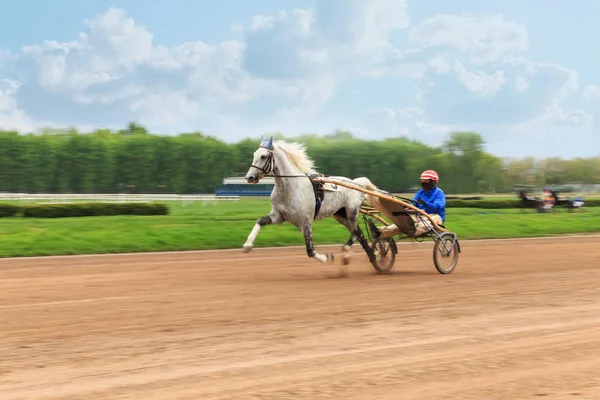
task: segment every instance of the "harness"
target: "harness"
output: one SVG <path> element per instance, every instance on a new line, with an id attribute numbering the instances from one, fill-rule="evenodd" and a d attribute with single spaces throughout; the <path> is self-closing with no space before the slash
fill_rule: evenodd
<path id="1" fill-rule="evenodd" d="M 316 174 L 292 175 L 288 176 L 282 175 L 277 175 L 273 174 L 275 166 L 275 160 L 274 156 L 273 151 L 267 148 L 269 156 L 262 167 L 252 164 L 250 165 L 262 172 L 259 177 L 261 179 L 266 175 L 271 174 L 275 177 L 307 177 L 310 181 L 313 188 L 314 193 L 315 197 L 315 209 L 313 219 L 315 219 L 319 212 L 321 208 L 324 199 L 323 182 L 317 182 L 312 179 L 319 177 L 323 177 L 323 174 Z"/>
<path id="2" fill-rule="evenodd" d="M 314 214 L 313 219 L 315 219 L 319 212 L 323 202 L 324 198 L 324 194 L 323 187 L 324 183 L 313 180 L 313 178 L 319 177 L 319 174 L 314 174 L 309 176 L 307 173 L 307 176 L 311 182 L 315 196 L 315 210 Z M 320 176 L 323 177 L 322 173 Z"/>

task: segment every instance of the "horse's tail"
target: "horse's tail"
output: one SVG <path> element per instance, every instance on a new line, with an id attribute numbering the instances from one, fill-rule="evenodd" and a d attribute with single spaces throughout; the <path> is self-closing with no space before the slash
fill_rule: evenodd
<path id="1" fill-rule="evenodd" d="M 372 191 L 376 191 L 379 190 L 377 186 L 370 181 L 367 177 L 359 177 L 354 179 L 353 178 L 353 182 L 359 185 L 364 189 Z M 365 199 L 368 204 L 377 208 L 378 198 L 368 194 L 365 194 Z"/>
<path id="2" fill-rule="evenodd" d="M 367 190 L 373 191 L 377 191 L 378 190 L 377 186 L 372 183 L 367 177 L 360 177 L 353 179 L 353 182 L 359 185 L 363 188 Z"/>

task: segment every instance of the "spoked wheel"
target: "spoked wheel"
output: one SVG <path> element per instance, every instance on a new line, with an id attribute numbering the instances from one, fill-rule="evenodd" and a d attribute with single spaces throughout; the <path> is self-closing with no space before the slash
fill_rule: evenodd
<path id="1" fill-rule="evenodd" d="M 459 245 L 455 235 L 451 233 L 446 232 L 441 235 L 439 239 L 436 239 L 433 251 L 434 266 L 440 274 L 451 274 L 457 265 L 460 251 Z"/>
<path id="2" fill-rule="evenodd" d="M 397 251 L 397 247 L 395 241 L 391 238 L 384 239 L 378 238 L 373 240 L 371 247 L 376 257 L 374 262 L 372 263 L 374 268 L 380 273 L 387 273 L 393 268 Z"/>

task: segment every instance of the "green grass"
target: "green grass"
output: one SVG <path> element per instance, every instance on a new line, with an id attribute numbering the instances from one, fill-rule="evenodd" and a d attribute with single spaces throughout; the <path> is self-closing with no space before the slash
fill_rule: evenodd
<path id="1" fill-rule="evenodd" d="M 171 214 L 167 216 L 125 216 L 42 219 L 15 217 L 0 219 L 0 257 L 47 255 L 105 253 L 234 248 L 240 249 L 258 217 L 266 214 L 270 208 L 268 199 L 243 200 L 238 203 L 222 202 L 216 205 L 170 203 Z M 446 226 L 462 239 L 473 239 L 545 236 L 564 234 L 600 232 L 600 207 L 593 207 L 586 210 L 569 213 L 563 210 L 549 214 L 539 214 L 529 211 L 525 214 L 514 210 L 449 209 Z M 294 245 L 303 245 L 302 233 L 287 223 L 280 226 L 270 226 L 263 229 L 256 240 L 255 247 Z M 342 244 L 348 237 L 347 230 L 331 218 L 316 222 L 314 228 L 314 239 L 317 246 L 327 244 Z"/>

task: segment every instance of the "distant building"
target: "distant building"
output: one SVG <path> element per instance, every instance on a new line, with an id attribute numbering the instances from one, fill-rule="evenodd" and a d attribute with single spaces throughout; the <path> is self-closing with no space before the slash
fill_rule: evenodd
<path id="1" fill-rule="evenodd" d="M 274 178 L 270 177 L 265 177 L 257 184 L 249 184 L 244 177 L 228 177 L 223 179 L 223 185 L 216 187 L 216 196 L 244 196 L 248 197 L 259 196 L 259 197 L 270 196 L 274 186 Z"/>

